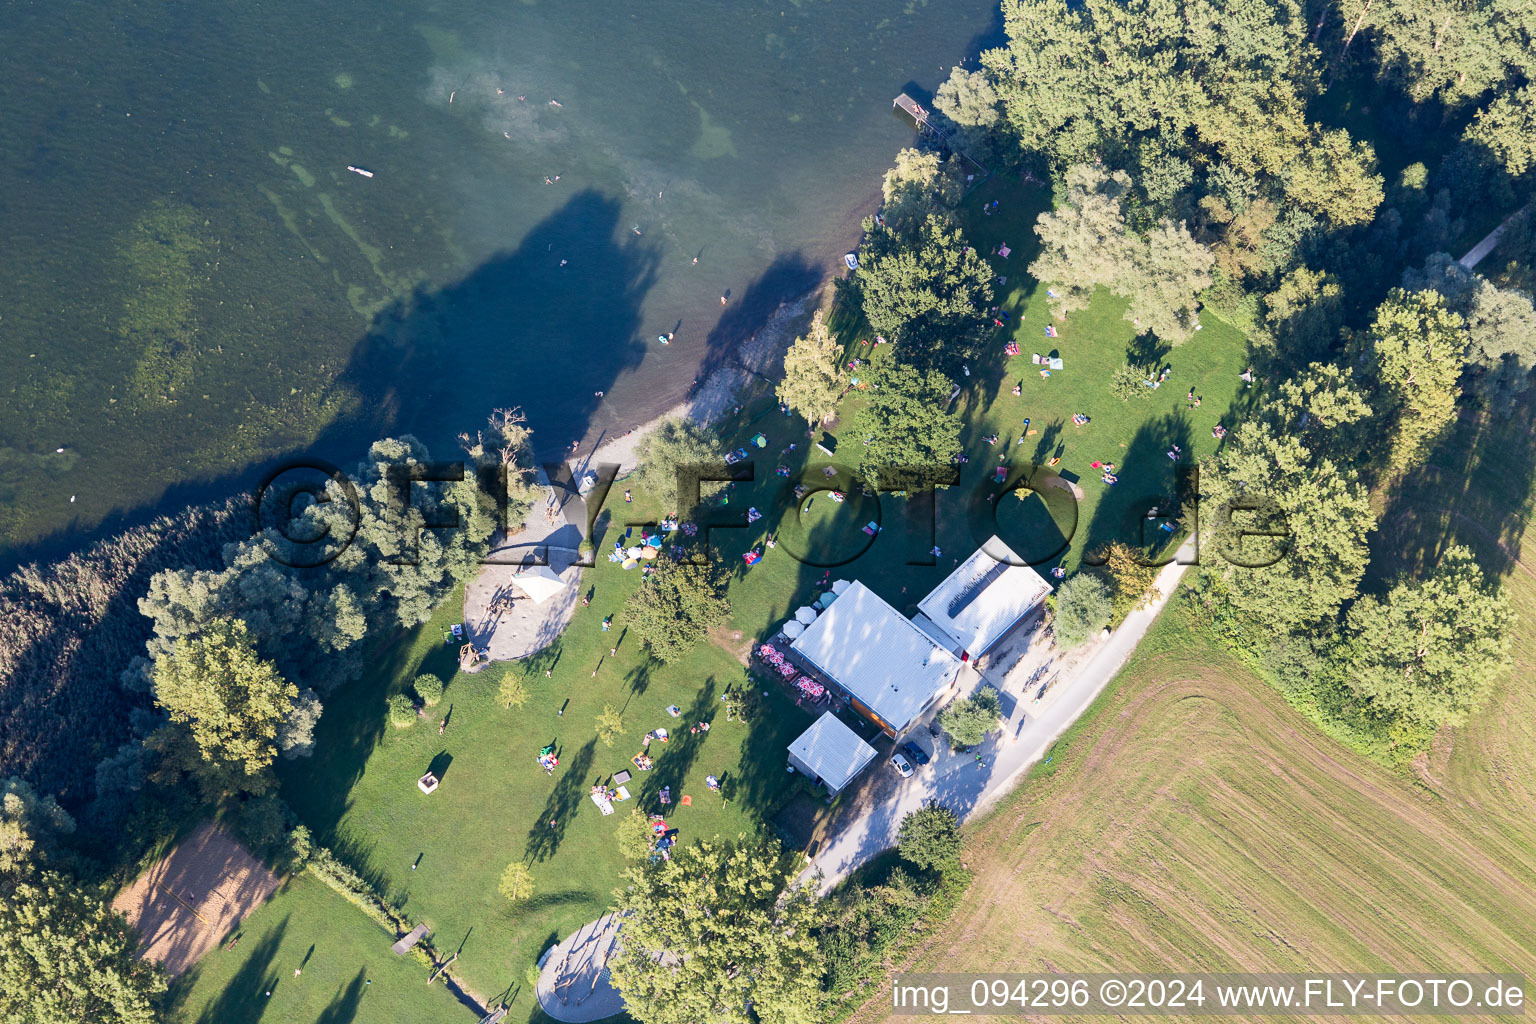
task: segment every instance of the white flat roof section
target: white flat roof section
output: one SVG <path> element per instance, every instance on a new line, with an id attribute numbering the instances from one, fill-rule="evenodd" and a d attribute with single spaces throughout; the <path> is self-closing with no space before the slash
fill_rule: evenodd
<path id="1" fill-rule="evenodd" d="M 788 747 L 790 757 L 800 769 L 820 779 L 834 794 L 840 791 L 860 773 L 876 755 L 877 751 L 837 718 L 832 712 L 827 711 Z"/>
<path id="2" fill-rule="evenodd" d="M 904 730 L 938 692 L 949 686 L 957 676 L 961 664 L 955 656 L 937 644 L 917 626 L 859 582 L 855 582 L 792 643 L 790 649 L 861 702 L 898 733 Z"/>
<path id="3" fill-rule="evenodd" d="M 918 604 L 919 612 L 953 640 L 954 650 L 968 652 L 973 658 L 983 654 L 1051 593 L 1051 586 L 995 535 L 962 563 Z"/>

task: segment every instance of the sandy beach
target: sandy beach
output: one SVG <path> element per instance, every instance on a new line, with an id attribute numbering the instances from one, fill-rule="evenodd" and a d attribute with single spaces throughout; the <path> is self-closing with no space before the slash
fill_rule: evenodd
<path id="1" fill-rule="evenodd" d="M 686 417 L 701 425 L 706 425 L 718 419 L 735 405 L 740 394 L 753 379 L 767 377 L 797 336 L 806 326 L 826 287 L 824 283 L 796 299 L 782 302 L 759 330 L 739 346 L 734 356 L 700 383 L 687 398 L 656 417 L 621 436 L 602 442 L 594 451 L 574 453 L 567 461 L 577 480 L 590 465 L 619 463 L 621 476 L 631 472 L 637 464 L 636 453 L 641 440 L 661 422 L 674 417 Z"/>

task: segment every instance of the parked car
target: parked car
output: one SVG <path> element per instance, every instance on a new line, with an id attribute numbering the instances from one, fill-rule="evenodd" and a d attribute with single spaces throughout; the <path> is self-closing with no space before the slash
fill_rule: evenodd
<path id="1" fill-rule="evenodd" d="M 919 766 L 926 765 L 929 761 L 929 755 L 918 745 L 915 742 L 909 741 L 903 745 L 902 750 L 911 761 Z"/>
<path id="2" fill-rule="evenodd" d="M 895 752 L 890 759 L 890 763 L 903 778 L 910 778 L 913 774 L 913 768 L 911 764 L 901 752 Z"/>

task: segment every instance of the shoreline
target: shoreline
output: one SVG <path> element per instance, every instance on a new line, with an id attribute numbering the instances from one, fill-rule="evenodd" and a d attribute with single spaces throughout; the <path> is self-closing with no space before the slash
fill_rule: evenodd
<path id="1" fill-rule="evenodd" d="M 797 297 L 780 302 L 760 328 L 746 340 L 740 343 L 729 359 L 715 369 L 683 400 L 620 436 L 600 443 L 590 452 L 575 452 L 564 460 L 577 478 L 591 465 L 618 463 L 620 477 L 632 472 L 637 464 L 635 456 L 640 442 L 663 422 L 671 418 L 685 417 L 702 427 L 717 420 L 736 404 L 738 398 L 754 379 L 767 379 L 767 373 L 778 363 L 805 325 L 827 291 L 834 276 L 829 274 L 813 288 Z"/>

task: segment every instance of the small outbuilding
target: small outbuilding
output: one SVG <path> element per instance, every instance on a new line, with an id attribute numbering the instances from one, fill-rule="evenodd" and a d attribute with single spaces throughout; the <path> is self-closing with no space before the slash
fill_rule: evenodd
<path id="1" fill-rule="evenodd" d="M 824 785 L 834 796 L 848 785 L 876 756 L 876 750 L 836 717 L 829 710 L 788 746 L 788 760 L 792 767 Z"/>

